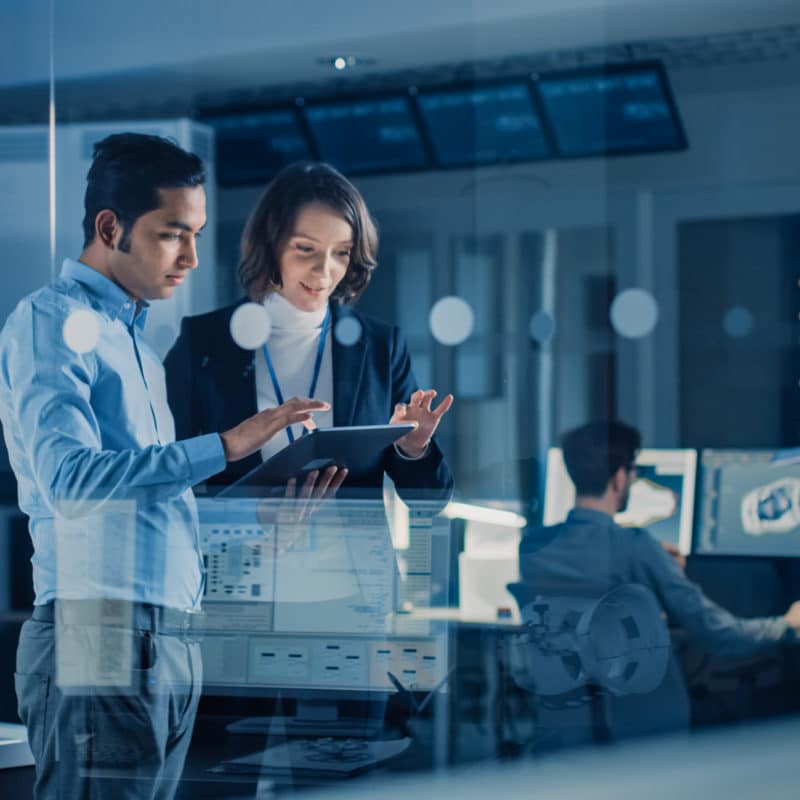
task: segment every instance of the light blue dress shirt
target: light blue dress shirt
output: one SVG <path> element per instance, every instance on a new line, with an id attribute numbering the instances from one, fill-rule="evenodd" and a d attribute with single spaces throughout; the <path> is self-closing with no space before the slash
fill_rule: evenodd
<path id="1" fill-rule="evenodd" d="M 173 418 L 168 406 L 163 368 L 157 356 L 140 337 L 147 316 L 147 303 L 135 303 L 119 286 L 85 264 L 67 258 L 57 281 L 21 300 L 0 331 L 0 417 L 11 464 L 18 481 L 19 508 L 29 516 L 34 555 L 32 559 L 36 605 L 58 598 L 112 598 L 143 602 L 183 609 L 197 607 L 202 593 L 202 556 L 199 550 L 197 508 L 190 488 L 226 467 L 220 435 L 210 434 L 175 443 Z M 65 341 L 64 326 L 71 313 L 92 311 L 100 335 L 94 347 L 85 353 L 74 352 Z"/>

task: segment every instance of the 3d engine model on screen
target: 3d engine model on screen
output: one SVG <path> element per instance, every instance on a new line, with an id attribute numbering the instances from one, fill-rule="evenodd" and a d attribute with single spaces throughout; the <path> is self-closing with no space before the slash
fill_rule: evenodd
<path id="1" fill-rule="evenodd" d="M 800 528 L 800 478 L 786 477 L 752 490 L 745 495 L 741 504 L 742 525 L 745 533 L 755 536 L 770 534 L 780 534 L 792 532 Z"/>

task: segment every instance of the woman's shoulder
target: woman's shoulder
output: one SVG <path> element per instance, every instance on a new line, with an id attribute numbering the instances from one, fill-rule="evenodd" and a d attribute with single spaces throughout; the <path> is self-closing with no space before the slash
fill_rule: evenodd
<path id="1" fill-rule="evenodd" d="M 396 330 L 396 326 L 365 313 L 352 306 L 339 305 L 334 307 L 334 317 L 336 323 L 349 317 L 356 320 L 360 325 L 365 336 L 371 339 L 377 339 L 390 341 L 394 338 Z"/>

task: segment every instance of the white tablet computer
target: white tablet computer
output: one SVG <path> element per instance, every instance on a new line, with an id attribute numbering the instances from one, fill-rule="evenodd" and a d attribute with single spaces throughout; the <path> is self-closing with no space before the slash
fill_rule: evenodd
<path id="1" fill-rule="evenodd" d="M 347 468 L 352 475 L 369 469 L 384 449 L 415 428 L 413 424 L 392 424 L 386 425 L 320 428 L 300 437 L 262 464 L 252 470 L 235 483 L 219 492 L 218 496 L 242 494 L 254 494 L 253 490 L 268 487 L 283 487 L 289 478 L 296 477 L 300 482 L 307 473 L 334 465 Z"/>

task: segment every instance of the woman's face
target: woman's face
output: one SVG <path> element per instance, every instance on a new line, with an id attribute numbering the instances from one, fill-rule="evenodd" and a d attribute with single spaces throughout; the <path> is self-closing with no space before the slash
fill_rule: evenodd
<path id="1" fill-rule="evenodd" d="M 278 292 L 300 310 L 315 311 L 325 307 L 331 294 L 346 274 L 353 245 L 353 232 L 350 225 L 329 206 L 315 202 L 303 206 L 297 214 L 294 226 L 280 256 L 280 267 L 282 286 Z"/>

